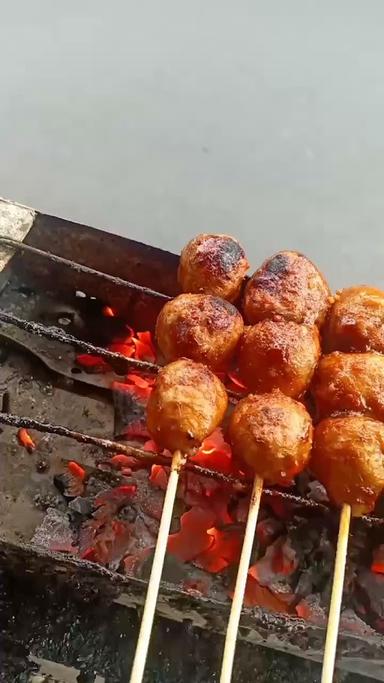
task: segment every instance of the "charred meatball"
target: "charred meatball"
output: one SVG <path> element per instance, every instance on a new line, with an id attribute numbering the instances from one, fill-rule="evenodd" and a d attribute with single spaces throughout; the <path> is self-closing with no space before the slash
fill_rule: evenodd
<path id="1" fill-rule="evenodd" d="M 342 417 L 326 418 L 315 427 L 313 448 L 310 466 L 315 476 L 323 483 L 332 501 L 337 505 L 350 504 L 353 516 L 357 516 L 371 512 L 375 505 L 376 500 L 384 488 L 384 423 L 362 416 L 351 415 Z"/>
<path id="2" fill-rule="evenodd" d="M 312 420 L 303 405 L 286 396 L 279 391 L 268 394 L 256 395 L 250 395 L 240 401 L 236 406 L 231 417 L 229 427 L 229 437 L 235 457 L 241 459 L 266 481 L 271 484 L 290 485 L 294 476 L 304 469 L 309 459 L 312 442 Z"/>
<path id="3" fill-rule="evenodd" d="M 327 351 L 362 352 L 373 350 L 384 354 L 384 292 L 378 289 L 366 286 L 357 286 L 342 290 L 337 296 L 335 302 L 330 311 L 324 330 L 324 346 Z"/>
<path id="4" fill-rule="evenodd" d="M 336 352 L 323 356 L 320 361 L 313 380 L 312 391 L 315 401 L 318 418 L 324 418 L 336 413 L 347 412 L 362 413 L 384 422 L 384 356 L 375 352 L 351 354 Z"/>
<path id="5" fill-rule="evenodd" d="M 228 400 L 224 386 L 216 376 L 205 366 L 186 359 L 173 362 L 159 371 L 154 388 L 149 399 L 147 409 L 147 425 L 150 435 L 161 448 L 165 448 L 171 451 L 179 450 L 187 454 L 200 444 L 221 422 L 227 409 Z"/>
<path id="6" fill-rule="evenodd" d="M 190 294 L 183 294 L 166 303 L 158 317 L 156 327 L 156 337 L 159 347 L 167 362 L 183 357 L 204 363 L 214 370 L 223 370 L 227 368 L 235 352 L 244 328 L 242 316 L 234 306 L 225 300 L 210 295 Z"/>
<path id="7" fill-rule="evenodd" d="M 278 388 L 289 397 L 300 398 L 308 388 L 320 356 L 320 345 L 318 329 L 314 326 L 310 327 L 293 322 L 266 320 L 246 329 L 240 347 L 238 362 L 241 379 L 250 390 L 259 393 L 268 392 Z"/>
<path id="8" fill-rule="evenodd" d="M 322 326 L 331 301 L 331 294 L 327 284 L 321 273 L 311 261 L 303 255 L 293 251 L 282 251 L 265 261 L 250 279 L 246 287 L 244 298 L 244 312 L 246 319 L 251 325 L 265 319 L 277 320 L 282 319 L 310 325 Z"/>
<path id="9" fill-rule="evenodd" d="M 189 242 L 181 252 L 178 273 L 178 279 L 183 292 L 212 294 L 232 302 L 236 300 L 239 296 L 244 278 L 249 266 L 244 250 L 237 240 L 230 236 L 221 234 L 200 234 Z"/>

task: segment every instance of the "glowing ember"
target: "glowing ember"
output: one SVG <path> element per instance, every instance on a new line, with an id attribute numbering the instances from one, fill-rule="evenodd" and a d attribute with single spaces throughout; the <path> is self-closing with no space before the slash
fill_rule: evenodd
<path id="1" fill-rule="evenodd" d="M 204 467 L 214 469 L 225 474 L 230 474 L 233 470 L 233 466 L 231 449 L 228 443 L 225 442 L 222 431 L 219 427 L 208 437 L 204 440 L 196 455 L 191 457 L 190 461 Z"/>
<path id="2" fill-rule="evenodd" d="M 247 388 L 241 380 L 237 372 L 231 371 L 227 373 L 228 380 L 229 378 L 230 383 L 232 383 L 233 387 L 229 387 L 227 387 L 232 389 L 232 388 L 236 391 L 241 392 L 246 392 Z M 228 381 L 227 384 L 228 385 Z"/>
<path id="3" fill-rule="evenodd" d="M 109 459 L 108 463 L 112 465 L 115 469 L 130 468 L 138 465 L 138 460 L 132 456 L 128 456 L 124 454 L 117 454 Z"/>
<path id="4" fill-rule="evenodd" d="M 152 341 L 151 333 L 148 331 L 143 332 L 138 332 L 136 337 L 133 337 L 132 340 L 135 347 L 135 358 L 136 358 L 150 362 L 155 362 L 156 358 L 156 353 L 154 345 Z"/>
<path id="5" fill-rule="evenodd" d="M 168 480 L 168 476 L 166 472 L 164 467 L 154 464 L 151 468 L 150 481 L 153 485 L 161 489 L 165 490 L 167 486 Z"/>
<path id="6" fill-rule="evenodd" d="M 113 382 L 111 386 L 113 394 L 115 409 L 115 435 L 121 438 L 141 439 L 142 438 L 148 439 L 149 435 L 146 425 L 146 411 L 147 401 L 152 389 L 151 383 L 145 378 L 134 375 L 130 375 L 129 383 Z"/>
<path id="7" fill-rule="evenodd" d="M 101 357 L 89 354 L 80 354 L 76 356 L 76 363 L 84 368 L 84 369 L 95 372 L 106 372 L 109 370 L 109 366 Z"/>
<path id="8" fill-rule="evenodd" d="M 109 306 L 104 306 L 102 310 L 102 314 L 106 317 L 115 317 L 116 315 L 115 311 Z"/>
<path id="9" fill-rule="evenodd" d="M 260 607 L 268 610 L 274 612 L 287 614 L 290 611 L 286 604 L 278 598 L 267 588 L 260 585 L 257 580 L 250 576 L 248 577 L 244 599 L 244 607 Z M 234 596 L 232 592 L 231 597 Z"/>
<path id="10" fill-rule="evenodd" d="M 195 563 L 197 566 L 211 573 L 216 573 L 221 571 L 230 566 L 238 563 L 240 556 L 242 541 L 242 534 L 240 534 L 238 529 L 234 529 L 220 530 L 216 528 L 212 528 L 207 531 L 208 535 L 213 538 L 213 542 L 208 549 L 203 552 L 196 558 Z"/>
<path id="11" fill-rule="evenodd" d="M 214 543 L 214 539 L 212 535 L 208 533 L 208 529 L 211 529 L 214 522 L 214 517 L 213 513 L 206 509 L 194 507 L 183 515 L 180 520 L 180 531 L 169 536 L 168 545 L 168 551 L 177 557 L 181 562 L 188 562 L 193 560 L 210 547 Z"/>
<path id="12" fill-rule="evenodd" d="M 73 476 L 83 481 L 85 477 L 86 473 L 85 469 L 79 464 L 77 462 L 73 461 L 69 461 L 67 465 L 68 469 Z"/>
<path id="13" fill-rule="evenodd" d="M 380 574 L 384 574 L 384 545 L 380 545 L 374 550 L 373 554 L 373 558 L 371 566 L 371 570 L 376 573 Z"/>
<path id="14" fill-rule="evenodd" d="M 149 331 L 139 332 L 135 333 L 127 324 L 125 335 L 120 335 L 112 340 L 112 342 L 107 346 L 107 350 L 114 352 L 119 353 L 128 358 L 133 358 L 150 362 L 155 362 L 156 358 L 156 353 L 151 334 Z M 97 372 L 105 372 L 111 370 L 110 365 L 97 355 L 87 354 L 79 354 L 76 358 L 77 364 L 90 371 Z M 107 306 L 103 308 L 103 314 L 108 317 L 114 317 L 114 312 L 111 307 Z"/>
<path id="15" fill-rule="evenodd" d="M 26 428 L 20 428 L 17 433 L 17 437 L 20 444 L 21 445 L 30 453 L 31 453 L 36 449 L 36 445 Z"/>
<path id="16" fill-rule="evenodd" d="M 263 557 L 250 567 L 249 572 L 250 576 L 259 581 L 261 585 L 269 586 L 281 577 L 289 576 L 297 569 L 298 563 L 298 559 L 287 538 L 281 535 L 275 542 L 268 546 Z"/>

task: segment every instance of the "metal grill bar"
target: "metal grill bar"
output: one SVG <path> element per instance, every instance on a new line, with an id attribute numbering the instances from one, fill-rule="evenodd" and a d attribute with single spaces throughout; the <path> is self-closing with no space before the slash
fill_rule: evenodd
<path id="1" fill-rule="evenodd" d="M 41 432 L 69 438 L 78 442 L 96 446 L 109 452 L 126 454 L 137 458 L 145 463 L 158 464 L 170 467 L 170 459 L 158 453 L 152 453 L 136 447 L 118 442 L 82 433 L 63 426 L 40 421 L 32 418 L 5 413 L 0 413 L 0 423 L 11 427 L 31 429 Z M 252 481 L 245 478 L 241 479 L 218 472 L 187 461 L 183 469 L 195 474 L 211 478 L 240 490 L 251 489 Z M 263 488 L 263 497 L 276 497 L 291 503 L 323 512 L 330 509 L 327 505 L 286 492 L 273 489 Z M 371 516 L 364 516 L 360 518 L 369 526 L 384 525 L 384 519 Z"/>
<path id="2" fill-rule="evenodd" d="M 65 332 L 61 328 L 50 326 L 46 326 L 40 323 L 23 319 L 11 314 L 0 308 L 0 321 L 13 325 L 29 333 L 62 343 L 71 345 L 90 354 L 99 356 L 106 360 L 126 363 L 129 369 L 133 367 L 143 371 L 157 373 L 161 366 L 150 362 L 128 357 L 118 352 L 114 352 L 82 340 Z M 227 393 L 230 398 L 234 400 L 239 400 L 242 396 L 231 389 L 227 389 Z"/>
<path id="3" fill-rule="evenodd" d="M 123 279 L 78 263 L 20 242 L 4 236 L 0 236 L 0 246 L 14 250 L 18 250 L 23 252 L 37 255 L 59 265 L 62 265 L 74 271 L 98 277 L 116 285 L 124 287 L 128 289 L 133 290 L 152 297 L 168 300 L 173 298 L 165 294 Z"/>
<path id="4" fill-rule="evenodd" d="M 0 310 L 0 321 L 13 325 L 29 333 L 55 341 L 71 345 L 90 354 L 99 356 L 106 360 L 124 362 L 131 367 L 135 367 L 143 371 L 158 372 L 160 366 L 156 364 L 128 357 L 118 352 L 114 352 L 91 344 L 65 332 L 61 328 L 50 326 L 48 327 L 36 322 L 22 319 L 1 309 Z"/>

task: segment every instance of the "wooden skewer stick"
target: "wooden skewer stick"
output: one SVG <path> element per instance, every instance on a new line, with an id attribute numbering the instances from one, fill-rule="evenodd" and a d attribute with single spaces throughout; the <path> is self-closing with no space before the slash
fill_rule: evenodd
<path id="1" fill-rule="evenodd" d="M 231 679 L 235 652 L 237 640 L 237 635 L 247 580 L 250 561 L 258 517 L 263 486 L 263 479 L 256 475 L 254 481 L 244 538 L 235 587 L 229 620 L 227 630 L 221 672 L 220 683 L 230 683 Z"/>
<path id="2" fill-rule="evenodd" d="M 323 663 L 321 683 L 332 683 L 334 670 L 342 600 L 347 552 L 350 522 L 351 516 L 351 506 L 348 504 L 344 504 L 341 510 L 334 573 L 332 590 L 327 629 Z"/>
<path id="3" fill-rule="evenodd" d="M 166 491 L 154 556 L 146 597 L 139 635 L 130 679 L 130 683 L 141 683 L 143 677 L 151 634 L 160 582 L 163 568 L 174 505 L 179 477 L 180 470 L 185 462 L 186 458 L 180 451 L 175 451 L 172 460 L 170 474 Z"/>

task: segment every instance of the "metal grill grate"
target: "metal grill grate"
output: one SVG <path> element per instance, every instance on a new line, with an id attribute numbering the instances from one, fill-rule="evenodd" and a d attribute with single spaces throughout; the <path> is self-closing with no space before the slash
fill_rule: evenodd
<path id="1" fill-rule="evenodd" d="M 27 416 L 20 416 L 2 412 L 0 416 L 0 424 L 18 428 L 29 428 L 45 433 L 69 438 L 79 443 L 90 444 L 108 452 L 123 453 L 132 456 L 144 462 L 171 466 L 170 459 L 158 453 L 151 453 L 139 448 L 107 439 L 97 437 L 73 430 L 65 426 L 40 421 Z M 111 351 L 82 340 L 65 332 L 61 328 L 44 325 L 38 322 L 26 320 L 4 310 L 0 310 L 0 321 L 18 328 L 32 335 L 44 337 L 48 339 L 72 346 L 87 353 L 97 355 L 108 361 L 117 361 L 129 368 L 133 367 L 140 371 L 156 373 L 160 366 L 156 364 L 127 357 L 120 353 Z M 94 269 L 89 267 L 2 236 L 0 240 L 0 246 L 27 254 L 34 254 L 63 267 L 93 276 L 158 299 L 169 300 L 171 297 L 156 291 Z M 165 550 L 169 528 L 165 527 L 162 531 L 160 527 L 157 549 L 160 553 L 160 557 L 154 559 L 154 567 L 157 577 L 151 577 L 150 584 L 154 590 L 147 597 L 146 608 L 139 641 L 139 648 L 135 663 L 139 665 L 134 669 L 131 681 L 137 683 L 142 680 L 147 650 L 152 624 Z M 209 477 L 244 490 L 251 488 L 252 482 L 247 479 L 238 479 L 184 460 L 179 457 L 174 484 L 173 500 L 164 503 L 168 508 L 168 518 L 172 515 L 173 503 L 179 471 L 183 469 L 205 477 Z M 294 494 L 267 488 L 263 488 L 262 496 L 267 497 L 276 497 L 301 506 L 321 511 L 327 511 L 327 506 Z M 365 524 L 371 527 L 384 524 L 384 519 L 369 515 L 362 518 Z M 240 397 L 236 392 L 228 391 L 232 401 L 236 402 Z M 163 547 L 160 551 L 161 534 L 163 538 Z"/>

